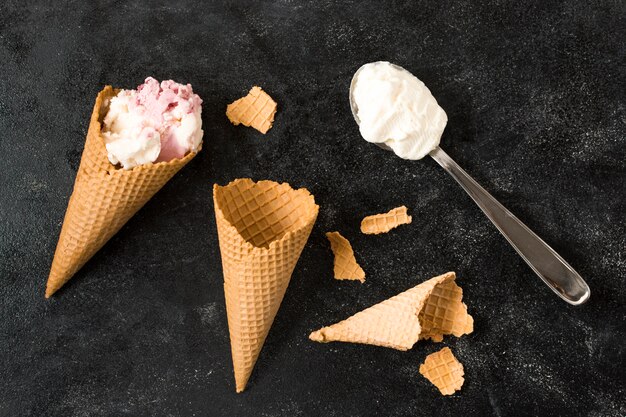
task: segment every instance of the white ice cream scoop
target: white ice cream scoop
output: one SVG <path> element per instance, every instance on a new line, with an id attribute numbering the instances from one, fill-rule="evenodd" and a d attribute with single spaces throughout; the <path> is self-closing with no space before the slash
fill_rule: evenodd
<path id="1" fill-rule="evenodd" d="M 425 85 L 409 72 L 399 66 L 382 61 L 367 64 L 358 69 L 352 79 L 349 98 L 352 112 L 364 138 L 387 150 L 391 150 L 404 159 L 419 159 L 428 154 L 452 176 L 470 196 L 518 253 L 541 279 L 561 298 L 572 305 L 580 305 L 590 298 L 590 289 L 584 280 L 563 258 L 495 199 L 450 158 L 439 146 L 439 140 L 447 121 L 447 116 Z"/>

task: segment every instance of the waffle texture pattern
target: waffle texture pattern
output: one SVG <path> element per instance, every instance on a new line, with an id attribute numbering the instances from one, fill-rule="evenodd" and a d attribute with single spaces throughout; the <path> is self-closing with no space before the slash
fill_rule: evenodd
<path id="1" fill-rule="evenodd" d="M 243 124 L 245 126 L 253 128 L 264 134 L 272 127 L 276 111 L 277 103 L 266 93 L 259 87 L 255 86 L 249 92 L 247 96 L 243 97 L 228 105 L 226 113 L 229 120 L 235 125 Z"/>
<path id="2" fill-rule="evenodd" d="M 310 339 L 319 342 L 329 342 L 336 341 L 368 344 L 392 348 L 404 351 L 411 349 L 418 340 L 426 338 L 442 339 L 444 334 L 452 334 L 452 330 L 456 331 L 456 336 L 473 332 L 473 319 L 467 313 L 467 308 L 459 299 L 450 297 L 442 297 L 439 290 L 435 291 L 438 286 L 444 286 L 453 285 L 458 288 L 454 282 L 455 278 L 455 272 L 448 273 L 432 278 L 414 287 L 391 298 L 366 309 L 338 323 L 321 329 L 310 334 Z M 463 326 L 447 321 L 451 317 L 462 320 Z M 420 314 L 428 306 L 428 314 Z M 447 305 L 445 300 L 451 300 L 452 305 Z M 450 308 L 456 313 L 451 315 Z M 432 299 L 433 294 L 437 295 Z"/>
<path id="3" fill-rule="evenodd" d="M 444 348 L 427 356 L 424 363 L 419 367 L 419 372 L 438 388 L 442 395 L 452 395 L 455 391 L 460 390 L 464 382 L 464 370 L 463 366 L 454 356 L 449 347 Z"/>
<path id="4" fill-rule="evenodd" d="M 386 233 L 399 226 L 405 224 L 410 224 L 412 221 L 412 217 L 407 214 L 407 207 L 403 206 L 395 208 L 386 213 L 368 216 L 363 219 L 361 223 L 361 232 L 365 234 L 377 234 Z"/>
<path id="5" fill-rule="evenodd" d="M 286 183 L 281 184 L 271 181 L 255 182 L 249 179 L 238 179 L 225 186 L 214 185 L 214 204 L 224 277 L 224 286 L 234 372 L 237 392 L 244 390 L 287 288 L 293 271 L 317 218 L 319 207 L 315 204 L 314 197 L 305 189 L 294 190 Z"/>
<path id="6" fill-rule="evenodd" d="M 334 255 L 334 278 L 340 280 L 359 280 L 362 284 L 365 280 L 365 272 L 357 262 L 350 242 L 338 232 L 329 232 L 325 234 L 331 245 L 331 249 Z"/>

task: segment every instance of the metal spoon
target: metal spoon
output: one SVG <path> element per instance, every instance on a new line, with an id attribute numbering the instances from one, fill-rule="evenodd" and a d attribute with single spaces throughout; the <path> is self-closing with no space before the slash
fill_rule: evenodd
<path id="1" fill-rule="evenodd" d="M 470 196 L 518 253 L 538 276 L 561 298 L 572 305 L 581 305 L 590 298 L 590 289 L 581 276 L 558 254 L 548 245 L 502 205 L 472 178 L 453 160 L 439 147 L 430 152 L 430 156 L 453 177 Z M 355 120 L 359 125 L 358 110 L 353 93 L 357 77 L 363 66 L 355 74 L 352 80 L 350 88 L 350 105 Z M 386 144 L 376 144 L 385 150 L 392 150 Z M 403 67 L 394 65 L 399 70 L 406 71 Z"/>

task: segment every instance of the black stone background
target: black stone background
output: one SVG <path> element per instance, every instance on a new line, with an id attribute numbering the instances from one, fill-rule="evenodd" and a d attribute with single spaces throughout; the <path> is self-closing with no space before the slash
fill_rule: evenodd
<path id="1" fill-rule="evenodd" d="M 0 10 L 0 416 L 555 416 L 626 416 L 625 235 L 625 3 L 621 1 L 360 1 L 204 2 L 196 0 L 146 3 L 111 1 L 35 2 L 4 0 Z M 95 96 L 105 84 L 132 89 L 148 76 L 190 82 L 203 99 L 204 150 L 180 172 L 50 301 L 43 300 L 45 283 L 77 168 Z M 311 190 L 321 207 L 319 216 L 245 393 L 235 395 L 211 187 L 241 177 L 278 180 Z M 453 180 L 431 160 L 403 161 L 362 140 L 349 110 L 347 95 L 351 75 L 362 63 L 386 59 L 408 68 L 428 85 L 450 118 L 441 146 L 473 176 L 558 251 L 585 277 L 592 289 L 591 302 L 577 309 L 561 301 L 539 280 Z M 448 269 L 456 271 L 475 322 L 474 334 L 440 344 L 420 343 L 409 352 L 349 344 L 317 344 L 306 339 L 310 331 L 339 320 Z M 263 86 L 280 104 L 274 128 L 265 136 L 249 128 L 231 126 L 224 115 L 226 104 L 245 94 L 253 84 Z M 466 382 L 461 392 L 444 398 L 417 371 L 427 354 L 449 345 L 465 366 Z M 323 232 L 337 229 L 350 239 L 368 278 L 365 284 L 332 280 L 332 255 Z M 361 217 L 403 204 L 410 208 L 414 223 L 382 236 L 364 236 L 358 229 Z"/>

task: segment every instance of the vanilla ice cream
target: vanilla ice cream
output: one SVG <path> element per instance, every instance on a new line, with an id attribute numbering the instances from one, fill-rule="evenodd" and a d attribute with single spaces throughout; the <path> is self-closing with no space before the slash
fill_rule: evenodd
<path id="1" fill-rule="evenodd" d="M 401 158 L 414 160 L 422 158 L 437 147 L 447 122 L 447 116 L 424 83 L 407 71 L 383 61 L 366 64 L 357 71 L 353 84 L 353 97 L 360 126 L 360 131 L 364 139 L 373 143 L 383 143 L 393 150 Z"/>
<path id="2" fill-rule="evenodd" d="M 111 98 L 108 104 L 108 111 L 103 122 L 102 133 L 110 162 L 114 165 L 120 164 L 124 169 L 131 169 L 139 165 L 154 162 L 169 161 L 176 158 L 181 158 L 190 152 L 196 152 L 200 149 L 203 135 L 201 115 L 201 107 L 202 101 L 198 95 L 194 94 L 190 84 L 183 85 L 170 80 L 160 82 L 149 76 L 136 90 L 121 90 L 116 96 Z"/>

